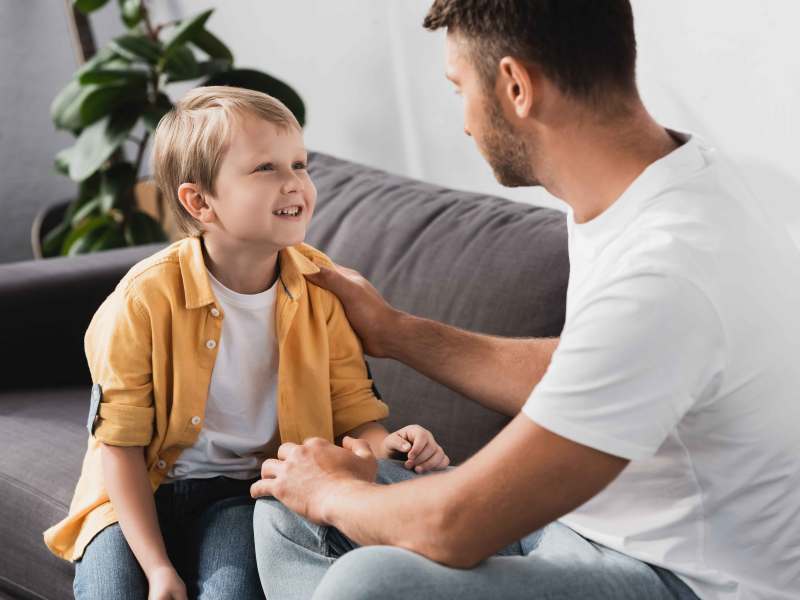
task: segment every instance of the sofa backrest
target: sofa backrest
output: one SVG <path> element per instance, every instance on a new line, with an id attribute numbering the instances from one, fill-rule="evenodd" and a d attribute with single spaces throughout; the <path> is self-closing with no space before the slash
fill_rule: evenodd
<path id="1" fill-rule="evenodd" d="M 343 265 L 358 269 L 396 307 L 417 315 L 482 333 L 519 337 L 558 337 L 563 326 L 569 265 L 564 214 L 556 210 L 532 206 L 488 196 L 456 191 L 390 174 L 322 154 L 313 154 L 310 161 L 311 176 L 318 189 L 317 206 L 307 240 Z M 486 443 L 509 419 L 482 407 L 395 361 L 369 359 L 376 385 L 391 408 L 389 423 L 393 428 L 416 422 L 431 429 L 453 460 L 459 463 Z"/>
<path id="2" fill-rule="evenodd" d="M 318 205 L 307 240 L 340 263 L 360 270 L 397 308 L 470 330 L 505 336 L 558 336 L 563 325 L 568 267 L 564 214 L 556 211 L 438 187 L 321 154 L 313 154 L 310 172 L 319 192 Z M 83 350 L 83 335 L 94 311 L 133 264 L 161 248 L 154 245 L 81 256 L 0 265 L 0 308 L 6 316 L 0 329 L 0 337 L 7 342 L 0 351 L 0 361 L 6 367 L 0 389 L 48 387 L 87 384 L 87 399 L 89 377 Z M 369 359 L 376 384 L 391 408 L 390 427 L 419 423 L 431 429 L 454 461 L 459 463 L 483 445 L 507 422 L 507 418 L 480 407 L 395 361 Z"/>

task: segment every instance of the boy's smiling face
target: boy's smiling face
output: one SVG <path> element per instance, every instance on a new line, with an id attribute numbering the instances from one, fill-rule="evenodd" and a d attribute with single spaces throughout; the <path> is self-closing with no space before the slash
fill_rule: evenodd
<path id="1" fill-rule="evenodd" d="M 308 159 L 301 132 L 292 127 L 282 128 L 248 113 L 238 117 L 231 124 L 230 138 L 214 184 L 215 194 L 204 193 L 205 202 L 211 210 L 204 220 L 206 232 L 216 236 L 224 236 L 228 242 L 262 245 L 278 249 L 302 243 L 315 206 L 316 190 L 308 175 L 307 166 Z"/>

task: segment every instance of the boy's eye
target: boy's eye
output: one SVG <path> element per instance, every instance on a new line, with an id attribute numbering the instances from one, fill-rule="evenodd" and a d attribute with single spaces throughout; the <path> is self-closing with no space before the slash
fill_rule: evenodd
<path id="1" fill-rule="evenodd" d="M 307 164 L 304 162 L 300 161 L 293 163 L 293 168 L 296 169 L 303 170 L 307 168 Z"/>
<path id="2" fill-rule="evenodd" d="M 259 171 L 270 171 L 274 170 L 274 167 L 272 163 L 266 163 L 259 165 L 256 170 Z"/>

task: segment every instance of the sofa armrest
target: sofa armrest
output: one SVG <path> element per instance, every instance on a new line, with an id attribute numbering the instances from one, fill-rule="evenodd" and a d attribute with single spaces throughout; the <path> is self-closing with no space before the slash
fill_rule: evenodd
<path id="1" fill-rule="evenodd" d="M 164 247 L 158 244 L 110 251 L 88 255 L 0 264 L 0 389 L 50 387 L 91 383 L 83 349 L 84 333 L 95 311 L 133 264 Z"/>

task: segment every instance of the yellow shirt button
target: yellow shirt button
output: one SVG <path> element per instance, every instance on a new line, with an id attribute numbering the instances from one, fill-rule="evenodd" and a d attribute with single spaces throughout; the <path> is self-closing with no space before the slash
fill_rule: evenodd
<path id="1" fill-rule="evenodd" d="M 206 347 L 213 350 L 216 346 L 216 341 L 212 339 L 211 339 L 206 342 Z"/>
<path id="2" fill-rule="evenodd" d="M 192 416 L 191 423 L 196 426 L 200 424 L 201 420 L 202 419 L 198 416 L 194 416 L 193 418 Z"/>
<path id="3" fill-rule="evenodd" d="M 166 461 L 165 461 L 162 459 L 157 462 L 157 468 L 162 470 L 166 468 L 167 464 Z"/>
<path id="4" fill-rule="evenodd" d="M 210 311 L 211 315 L 216 318 L 220 316 L 220 311 L 215 307 L 213 307 Z"/>

